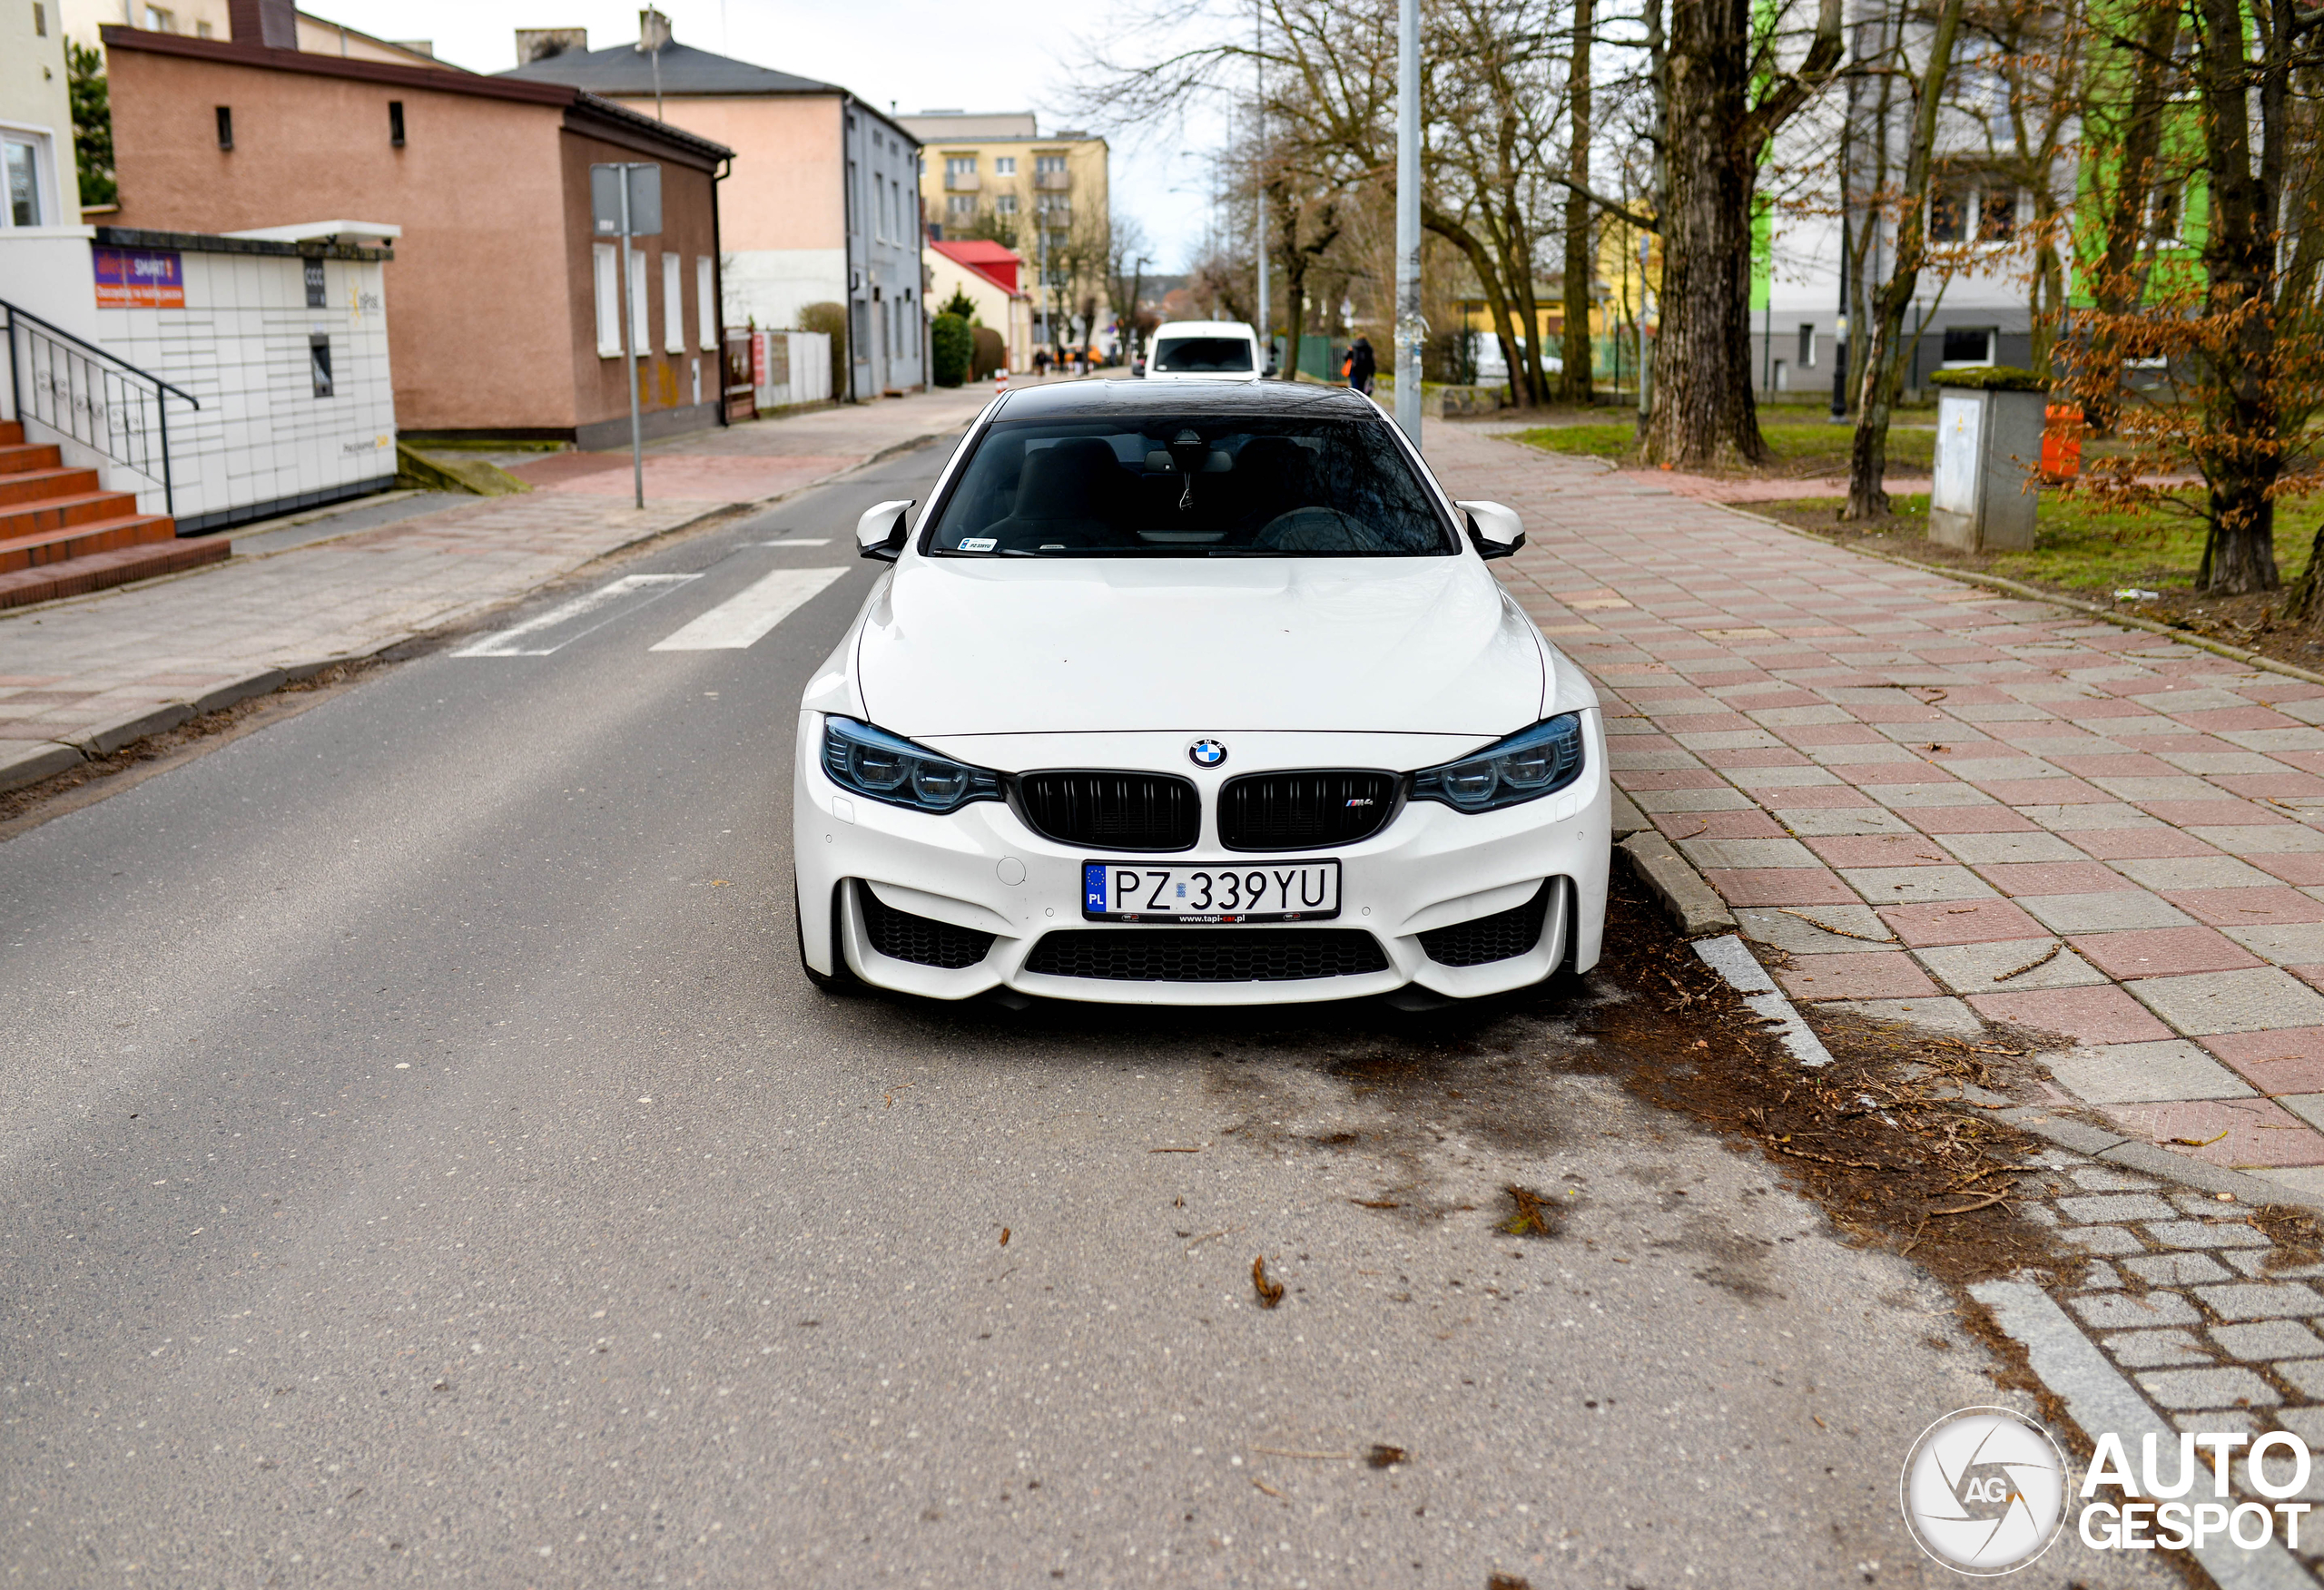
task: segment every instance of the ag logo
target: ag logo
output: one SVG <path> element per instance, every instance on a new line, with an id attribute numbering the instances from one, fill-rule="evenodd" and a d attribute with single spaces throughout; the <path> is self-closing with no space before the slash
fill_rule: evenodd
<path id="1" fill-rule="evenodd" d="M 1900 1488 L 1904 1516 L 1916 1544 L 1937 1562 L 1965 1575 L 1991 1577 L 2014 1572 L 2038 1559 L 2058 1536 L 2064 1522 L 2065 1463 L 2062 1451 L 2045 1430 L 2020 1413 L 1999 1408 L 1970 1408 L 1947 1415 L 1923 1432 L 1905 1461 Z"/>
<path id="2" fill-rule="evenodd" d="M 1189 745 L 1187 752 L 1189 758 L 1196 766 L 1206 769 L 1214 769 L 1222 765 L 1227 759 L 1227 749 L 1222 741 L 1209 738 L 1196 740 Z"/>

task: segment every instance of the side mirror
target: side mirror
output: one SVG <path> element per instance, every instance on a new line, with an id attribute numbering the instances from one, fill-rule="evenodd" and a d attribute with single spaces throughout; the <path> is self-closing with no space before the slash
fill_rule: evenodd
<path id="1" fill-rule="evenodd" d="M 881 503 L 869 509 L 860 517 L 856 530 L 859 555 L 862 557 L 892 562 L 898 558 L 903 545 L 905 515 L 916 499 L 905 499 Z"/>
<path id="2" fill-rule="evenodd" d="M 1455 502 L 1466 515 L 1469 538 L 1481 557 L 1488 560 L 1511 556 L 1526 543 L 1520 517 L 1515 511 L 1501 504 L 1482 500 Z"/>

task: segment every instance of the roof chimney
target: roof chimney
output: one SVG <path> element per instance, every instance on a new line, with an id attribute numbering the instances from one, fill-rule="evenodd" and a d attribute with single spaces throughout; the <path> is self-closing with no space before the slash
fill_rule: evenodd
<path id="1" fill-rule="evenodd" d="M 587 30 L 583 28 L 515 29 L 517 64 L 521 66 L 567 53 L 587 54 Z"/>
<path id="2" fill-rule="evenodd" d="M 639 13 L 640 34 L 636 48 L 639 53 L 657 53 L 671 42 L 672 34 L 669 18 L 656 8 L 650 5 Z"/>
<path id="3" fill-rule="evenodd" d="M 230 36 L 236 42 L 292 51 L 298 50 L 296 0 L 229 0 Z"/>

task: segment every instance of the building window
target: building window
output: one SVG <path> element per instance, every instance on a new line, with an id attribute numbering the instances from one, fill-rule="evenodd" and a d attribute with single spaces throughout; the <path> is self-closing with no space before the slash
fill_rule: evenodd
<path id="1" fill-rule="evenodd" d="M 401 148 L 406 142 L 404 106 L 401 101 L 390 101 L 388 106 L 391 146 Z"/>
<path id="2" fill-rule="evenodd" d="M 207 39 L 213 37 L 213 27 L 212 23 L 207 21 L 201 21 L 196 24 L 196 34 L 199 38 Z"/>
<path id="3" fill-rule="evenodd" d="M 947 177 L 975 175 L 978 159 L 972 155 L 960 156 L 947 156 L 945 165 Z"/>
<path id="4" fill-rule="evenodd" d="M 1067 170 L 1067 157 L 1062 154 L 1043 154 L 1036 157 L 1037 162 L 1036 168 L 1037 174 L 1063 174 Z"/>
<path id="5" fill-rule="evenodd" d="M 643 250 L 633 247 L 629 259 L 629 348 L 641 355 L 651 348 L 648 290 L 649 278 L 646 258 Z"/>
<path id="6" fill-rule="evenodd" d="M 1927 222 L 1927 240 L 1934 244 L 1958 244 L 1968 240 L 1972 195 L 1956 182 L 1945 181 L 1935 185 L 1929 201 Z"/>
<path id="7" fill-rule="evenodd" d="M 995 172 L 998 176 L 1013 176 L 1017 174 L 1017 162 L 1014 156 L 1000 156 L 995 159 Z"/>
<path id="8" fill-rule="evenodd" d="M 674 251 L 666 251 L 662 255 L 665 335 L 665 351 L 672 354 L 683 353 L 685 348 L 683 307 L 683 264 L 681 256 Z"/>
<path id="9" fill-rule="evenodd" d="M 221 105 L 214 108 L 218 147 L 223 151 L 231 151 L 234 146 L 233 136 L 232 113 L 230 106 Z"/>
<path id="10" fill-rule="evenodd" d="M 947 197 L 947 213 L 954 217 L 972 217 L 976 209 L 975 196 L 956 194 Z"/>
<path id="11" fill-rule="evenodd" d="M 0 139 L 0 163 L 5 165 L 7 225 L 16 227 L 34 227 L 50 224 L 44 182 L 46 140 L 30 134 L 9 134 Z"/>
<path id="12" fill-rule="evenodd" d="M 1019 212 L 1019 197 L 1011 192 L 995 196 L 994 208 L 999 214 L 1013 215 Z"/>
<path id="13" fill-rule="evenodd" d="M 1994 344 L 1998 335 L 1994 329 L 1966 329 L 1955 328 L 1945 330 L 1943 341 L 1943 364 L 1949 365 L 1989 366 L 1994 362 Z"/>
<path id="14" fill-rule="evenodd" d="M 2018 194 L 2014 187 L 1994 186 L 1983 190 L 1979 196 L 1977 229 L 1979 241 L 1990 244 L 2006 244 L 2013 240 L 2016 230 Z"/>
<path id="15" fill-rule="evenodd" d="M 1811 324 L 1800 324 L 1797 329 L 1797 364 L 1803 368 L 1813 368 L 1816 362 L 1816 328 Z"/>
<path id="16" fill-rule="evenodd" d="M 593 249 L 596 350 L 601 358 L 618 357 L 623 352 L 619 331 L 619 305 L 618 248 L 612 243 L 596 243 Z"/>
<path id="17" fill-rule="evenodd" d="M 714 270 L 715 263 L 712 256 L 696 256 L 697 305 L 697 331 L 700 348 L 714 350 L 718 345 L 718 304 Z"/>
<path id="18" fill-rule="evenodd" d="M 318 309 L 328 307 L 324 261 L 318 258 L 310 258 L 303 260 L 303 273 L 306 308 Z"/>
<path id="19" fill-rule="evenodd" d="M 328 333 L 314 333 L 310 338 L 310 361 L 314 398 L 330 398 L 333 394 L 333 379 L 331 349 Z"/>
<path id="20" fill-rule="evenodd" d="M 35 35 L 45 38 L 48 34 L 45 7 L 41 0 L 34 0 L 33 10 Z"/>
<path id="21" fill-rule="evenodd" d="M 174 14 L 167 9 L 148 5 L 144 9 L 145 30 L 164 33 L 177 32 Z"/>

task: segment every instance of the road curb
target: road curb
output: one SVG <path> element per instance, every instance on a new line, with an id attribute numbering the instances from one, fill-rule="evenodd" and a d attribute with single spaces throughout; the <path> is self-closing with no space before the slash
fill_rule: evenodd
<path id="1" fill-rule="evenodd" d="M 54 741 L 10 741 L 0 742 L 0 794 L 38 782 L 84 761 L 82 751 L 71 745 Z"/>
<path id="2" fill-rule="evenodd" d="M 2051 1106 L 2020 1104 L 2004 1095 L 1969 1085 L 1957 1090 L 1956 1099 L 1977 1113 L 2094 1159 L 2211 1193 L 2228 1193 L 2245 1205 L 2289 1204 L 2324 1212 L 2324 1192 L 2310 1192 L 2279 1183 L 2246 1172 L 2213 1165 L 2058 1113 Z"/>
<path id="3" fill-rule="evenodd" d="M 1660 902 L 1683 935 L 1689 937 L 1737 930 L 1738 923 L 1721 898 L 1659 832 L 1649 829 L 1633 833 L 1616 847 L 1634 872 Z"/>

